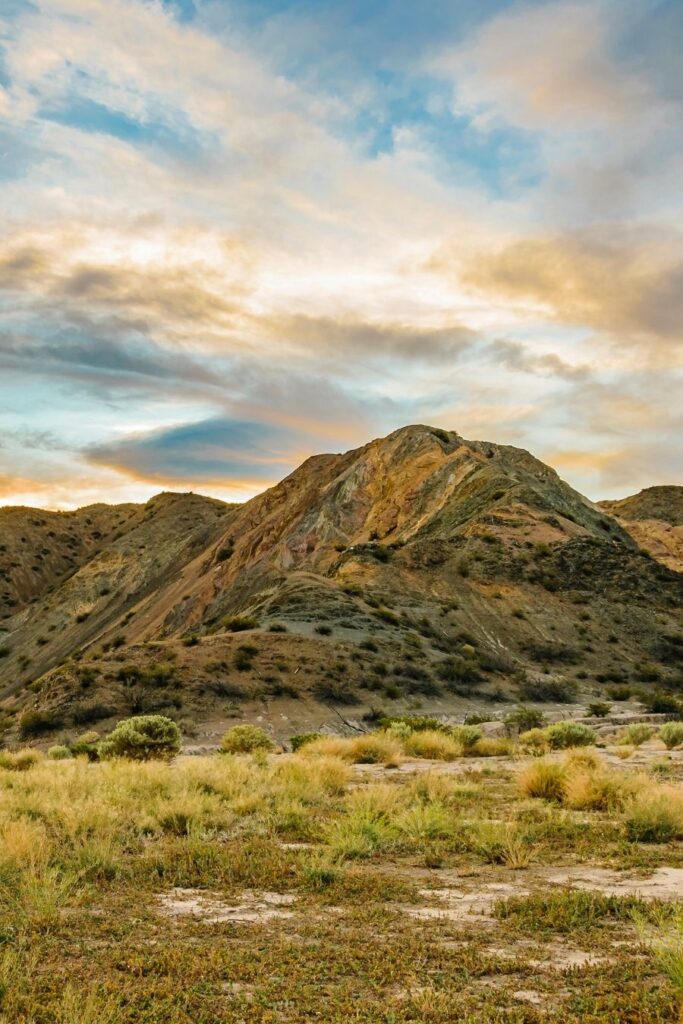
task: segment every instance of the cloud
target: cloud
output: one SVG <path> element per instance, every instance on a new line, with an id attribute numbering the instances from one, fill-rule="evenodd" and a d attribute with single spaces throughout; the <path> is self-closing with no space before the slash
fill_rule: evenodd
<path id="1" fill-rule="evenodd" d="M 521 239 L 496 252 L 481 253 L 465 261 L 462 272 L 464 282 L 482 291 L 521 304 L 534 305 L 553 319 L 567 324 L 589 327 L 611 335 L 620 345 L 641 344 L 669 349 L 671 356 L 680 345 L 683 316 L 683 235 L 654 229 L 620 229 L 606 228 L 555 236 Z"/>
<path id="2" fill-rule="evenodd" d="M 310 455 L 311 438 L 296 429 L 268 424 L 216 417 L 207 420 L 125 437 L 120 440 L 86 449 L 85 456 L 90 462 L 112 468 L 136 478 L 161 483 L 190 482 L 206 485 L 214 484 L 262 488 L 280 479 L 297 464 L 296 460 L 302 450 Z"/>
<path id="3" fill-rule="evenodd" d="M 653 99 L 646 80 L 611 59 L 607 46 L 614 30 L 608 5 L 596 3 L 553 2 L 531 5 L 520 4 L 488 21 L 465 44 L 446 51 L 433 61 L 433 69 L 452 78 L 455 85 L 457 107 L 477 112 L 484 117 L 502 116 L 525 128 L 555 131 L 578 123 L 583 126 L 632 117 L 635 111 L 642 113 Z"/>

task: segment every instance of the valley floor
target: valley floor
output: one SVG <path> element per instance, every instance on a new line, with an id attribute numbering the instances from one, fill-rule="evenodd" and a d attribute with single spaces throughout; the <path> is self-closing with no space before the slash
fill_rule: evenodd
<path id="1" fill-rule="evenodd" d="M 437 761 L 379 752 L 376 764 L 350 764 L 342 746 L 326 741 L 292 754 L 180 757 L 173 764 L 40 759 L 22 771 L 0 769 L 0 1020 L 5 1024 L 216 1024 L 317 1021 L 374 1024 L 541 1024 L 646 1024 L 679 1021 L 683 946 L 679 902 L 683 896 L 682 799 L 683 753 L 651 740 L 621 760 L 615 747 L 554 754 L 544 760 L 518 754 Z M 563 795 L 549 800 L 534 796 L 542 777 L 562 773 Z"/>

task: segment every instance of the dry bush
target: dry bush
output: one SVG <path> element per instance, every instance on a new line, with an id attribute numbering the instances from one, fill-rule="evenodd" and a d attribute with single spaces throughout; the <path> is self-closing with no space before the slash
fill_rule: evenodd
<path id="1" fill-rule="evenodd" d="M 482 737 L 466 752 L 472 756 L 487 757 L 494 757 L 510 755 L 513 750 L 513 744 L 509 739 L 497 737 Z"/>
<path id="2" fill-rule="evenodd" d="M 633 841 L 656 843 L 663 843 L 683 839 L 683 792 L 677 787 L 643 783 L 625 809 L 625 825 L 627 837 Z"/>
<path id="3" fill-rule="evenodd" d="M 375 764 L 383 764 L 387 766 L 397 766 L 402 760 L 402 747 L 399 740 L 385 732 L 378 732 L 352 739 L 351 747 L 352 760 L 356 763 Z"/>
<path id="4" fill-rule="evenodd" d="M 43 757 L 40 751 L 29 748 L 16 751 L 0 751 L 0 769 L 19 772 L 27 771 L 40 763 Z"/>
<path id="5" fill-rule="evenodd" d="M 531 764 L 523 770 L 519 777 L 519 785 L 523 794 L 530 797 L 534 797 L 561 802 L 564 795 L 564 789 L 567 776 L 567 770 L 565 765 L 554 761 L 540 760 Z"/>
<path id="6" fill-rule="evenodd" d="M 451 761 L 463 756 L 465 752 L 463 744 L 444 732 L 436 730 L 423 730 L 412 734 L 403 742 L 406 754 L 413 757 L 445 761 Z"/>

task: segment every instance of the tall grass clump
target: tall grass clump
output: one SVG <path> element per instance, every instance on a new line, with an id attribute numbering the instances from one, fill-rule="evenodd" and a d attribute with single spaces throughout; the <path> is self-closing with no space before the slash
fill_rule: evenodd
<path id="1" fill-rule="evenodd" d="M 0 769 L 16 772 L 23 772 L 28 770 L 39 764 L 42 759 L 42 755 L 39 751 L 29 748 L 16 751 L 0 751 Z"/>
<path id="2" fill-rule="evenodd" d="M 683 793 L 678 787 L 650 785 L 644 784 L 626 806 L 624 821 L 627 838 L 633 841 L 647 843 L 666 843 L 683 838 Z"/>
<path id="3" fill-rule="evenodd" d="M 565 786 L 567 775 L 567 769 L 565 765 L 554 761 L 540 760 L 531 764 L 520 773 L 519 780 L 519 786 L 522 792 L 526 796 L 561 802 L 564 796 Z"/>
<path id="4" fill-rule="evenodd" d="M 439 730 L 422 730 L 411 734 L 404 742 L 404 748 L 407 755 L 418 758 L 446 761 L 451 761 L 463 756 L 465 752 L 465 747 L 461 740 Z"/>

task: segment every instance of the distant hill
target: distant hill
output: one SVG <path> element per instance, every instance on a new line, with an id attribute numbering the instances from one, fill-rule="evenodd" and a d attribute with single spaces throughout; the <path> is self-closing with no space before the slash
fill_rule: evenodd
<path id="1" fill-rule="evenodd" d="M 551 468 L 518 448 L 464 440 L 457 434 L 417 424 L 346 453 L 312 457 L 278 485 L 240 506 L 194 495 L 161 494 L 143 506 L 95 506 L 72 513 L 48 513 L 27 509 L 0 509 L 2 604 L 0 631 L 0 700 L 9 739 L 29 709 L 49 715 L 40 727 L 48 737 L 139 711 L 165 710 L 206 740 L 234 717 L 261 717 L 280 735 L 363 714 L 373 707 L 457 712 L 510 700 L 561 699 L 602 694 L 610 683 L 676 685 L 681 673 L 681 573 L 646 552 L 625 511 L 655 508 L 672 516 L 682 488 L 656 488 L 623 502 L 596 505 L 568 486 Z"/>
<path id="2" fill-rule="evenodd" d="M 668 567 L 679 572 L 683 572 L 683 487 L 670 485 L 646 488 L 635 495 L 617 501 L 604 501 L 599 504 L 618 520 L 640 546 Z"/>

